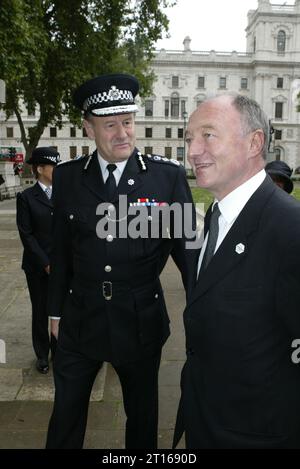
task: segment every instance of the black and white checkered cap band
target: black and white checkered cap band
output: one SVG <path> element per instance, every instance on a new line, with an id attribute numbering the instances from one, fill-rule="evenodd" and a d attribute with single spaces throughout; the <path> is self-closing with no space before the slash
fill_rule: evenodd
<path id="1" fill-rule="evenodd" d="M 42 158 L 50 160 L 55 163 L 59 161 L 59 154 L 58 157 L 54 156 L 43 155 L 39 155 L 38 158 Z"/>
<path id="2" fill-rule="evenodd" d="M 121 101 L 130 103 L 134 103 L 132 92 L 128 90 L 120 90 L 113 86 L 108 92 L 106 91 L 91 96 L 84 101 L 83 106 L 84 111 L 86 111 L 92 106 L 96 104 L 111 103 Z"/>

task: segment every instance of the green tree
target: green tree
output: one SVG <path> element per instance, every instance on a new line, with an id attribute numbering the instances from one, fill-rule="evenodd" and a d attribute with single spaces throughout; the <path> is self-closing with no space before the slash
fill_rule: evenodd
<path id="1" fill-rule="evenodd" d="M 6 81 L 6 103 L 4 107 L 8 118 L 15 112 L 20 128 L 22 141 L 28 158 L 37 145 L 44 130 L 48 125 L 62 126 L 63 115 L 67 115 L 73 124 L 79 124 L 79 114 L 72 104 L 72 91 L 85 80 L 102 73 L 119 72 L 126 72 L 135 74 L 141 82 L 141 97 L 150 93 L 154 78 L 150 65 L 155 43 L 168 29 L 168 21 L 163 9 L 176 2 L 168 0 L 0 0 L 0 77 Z M 39 108 L 39 119 L 34 127 L 26 129 L 22 117 L 22 102 L 30 109 Z"/>

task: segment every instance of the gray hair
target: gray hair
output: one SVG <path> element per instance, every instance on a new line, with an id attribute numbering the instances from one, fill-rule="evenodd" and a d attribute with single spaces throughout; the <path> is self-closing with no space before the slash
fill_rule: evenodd
<path id="1" fill-rule="evenodd" d="M 229 93 L 225 93 L 221 95 L 216 95 L 207 99 L 208 100 L 215 99 L 221 96 L 228 96 L 232 97 L 232 104 L 241 116 L 243 131 L 245 135 L 250 132 L 260 129 L 263 131 L 264 137 L 264 144 L 262 150 L 262 157 L 266 160 L 267 155 L 269 146 L 270 136 L 270 128 L 269 121 L 265 113 L 260 106 L 256 101 L 246 96 L 236 93 L 233 92 Z"/>

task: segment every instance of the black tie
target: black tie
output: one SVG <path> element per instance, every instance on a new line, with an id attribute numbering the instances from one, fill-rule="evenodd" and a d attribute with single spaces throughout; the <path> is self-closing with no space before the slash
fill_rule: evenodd
<path id="1" fill-rule="evenodd" d="M 219 226 L 218 221 L 221 213 L 218 206 L 218 203 L 216 203 L 213 209 L 210 220 L 209 226 L 209 230 L 208 239 L 206 247 L 202 261 L 200 269 L 202 271 L 206 269 L 214 254 L 215 248 L 217 242 L 219 230 Z"/>
<path id="2" fill-rule="evenodd" d="M 115 178 L 113 174 L 114 170 L 118 167 L 114 164 L 108 164 L 107 167 L 108 172 L 109 170 L 109 175 L 105 183 L 107 200 L 110 201 L 113 199 L 114 194 L 116 190 L 116 182 Z"/>

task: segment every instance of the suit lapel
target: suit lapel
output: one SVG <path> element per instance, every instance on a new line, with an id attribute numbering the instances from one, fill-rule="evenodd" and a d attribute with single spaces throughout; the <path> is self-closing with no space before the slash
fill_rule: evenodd
<path id="1" fill-rule="evenodd" d="M 275 189 L 274 183 L 267 177 L 249 200 L 241 212 L 212 259 L 206 270 L 200 273 L 194 289 L 190 297 L 189 302 L 191 304 L 200 296 L 221 280 L 224 276 L 239 264 L 248 254 L 251 243 L 251 236 L 257 229 L 262 213 L 262 209 L 265 204 Z"/>
<path id="2" fill-rule="evenodd" d="M 97 151 L 94 152 L 84 167 L 82 177 L 83 185 L 99 199 L 106 200 L 105 187 L 99 163 L 97 156 Z"/>
<path id="3" fill-rule="evenodd" d="M 36 200 L 37 200 L 44 205 L 53 208 L 53 204 L 52 202 L 47 196 L 41 187 L 37 181 L 33 188 L 33 194 Z"/>

